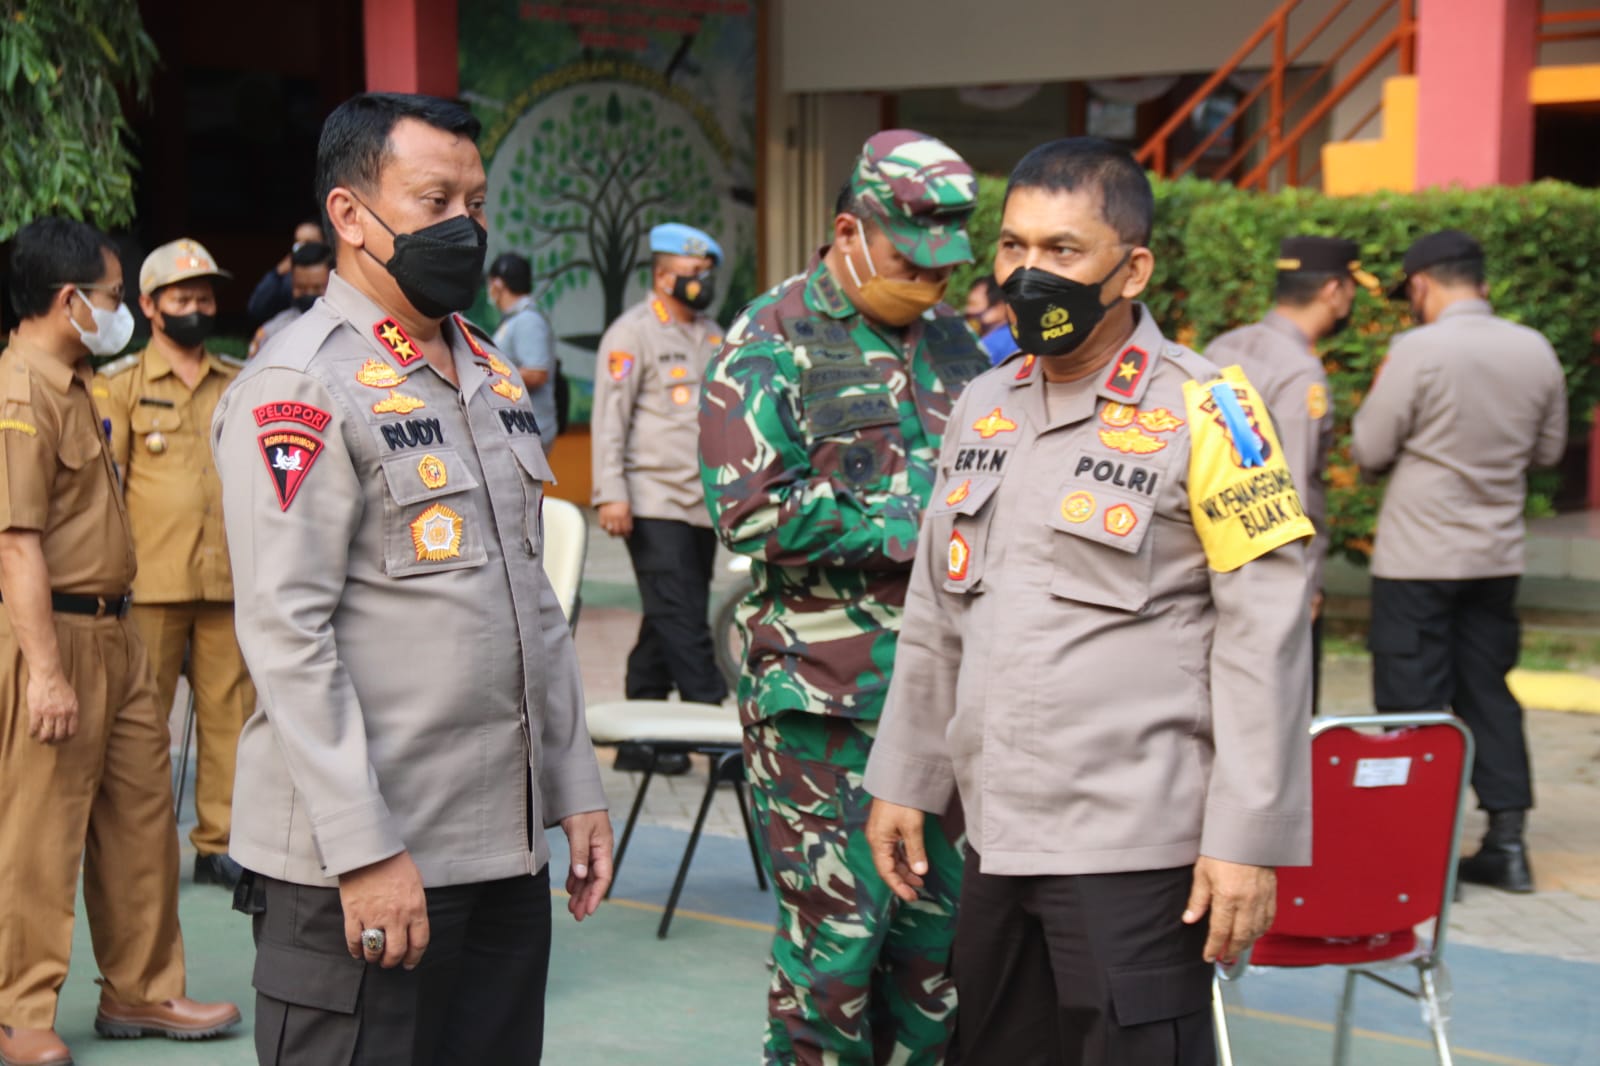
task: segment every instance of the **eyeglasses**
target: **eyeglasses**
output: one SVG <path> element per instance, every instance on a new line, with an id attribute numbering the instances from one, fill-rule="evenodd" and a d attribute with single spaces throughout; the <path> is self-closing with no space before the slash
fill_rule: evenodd
<path id="1" fill-rule="evenodd" d="M 100 285 L 72 283 L 64 283 L 53 287 L 58 290 L 73 286 L 81 291 L 103 292 L 112 295 L 116 303 L 123 303 L 126 290 L 121 286 L 109 287 Z"/>

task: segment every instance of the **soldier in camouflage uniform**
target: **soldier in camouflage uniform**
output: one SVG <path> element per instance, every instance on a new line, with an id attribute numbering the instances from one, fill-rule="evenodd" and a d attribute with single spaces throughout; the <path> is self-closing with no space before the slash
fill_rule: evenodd
<path id="1" fill-rule="evenodd" d="M 940 302 L 951 268 L 972 258 L 965 226 L 975 204 L 975 178 L 969 166 L 945 144 L 914 131 L 890 130 L 868 139 L 840 199 L 831 244 L 806 270 L 758 298 L 741 314 L 707 373 L 701 404 L 701 466 L 708 507 L 723 543 L 752 557 L 755 587 L 740 616 L 748 653 L 738 689 L 751 785 L 780 907 L 764 1054 L 767 1064 L 940 1064 L 954 1023 L 955 996 L 948 966 L 961 871 L 960 828 L 947 823 L 929 833 L 930 870 L 916 904 L 896 902 L 877 876 L 862 832 L 870 802 L 861 782 L 886 693 L 922 512 L 928 503 L 946 420 L 956 395 L 988 364 L 960 317 Z"/>

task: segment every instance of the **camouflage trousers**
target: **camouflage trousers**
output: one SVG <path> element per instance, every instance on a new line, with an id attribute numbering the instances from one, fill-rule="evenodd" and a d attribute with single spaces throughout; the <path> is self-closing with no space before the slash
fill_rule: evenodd
<path id="1" fill-rule="evenodd" d="M 959 842 L 949 838 L 940 819 L 929 817 L 925 832 L 930 871 L 916 904 L 896 900 L 875 870 L 864 832 L 871 800 L 862 784 L 876 724 L 791 712 L 745 730 L 745 755 L 756 820 L 765 842 L 765 856 L 780 908 L 763 1060 L 769 1066 L 936 1066 L 946 1061 L 946 1048 L 954 1029 L 956 999 L 950 964 L 963 862 Z"/>

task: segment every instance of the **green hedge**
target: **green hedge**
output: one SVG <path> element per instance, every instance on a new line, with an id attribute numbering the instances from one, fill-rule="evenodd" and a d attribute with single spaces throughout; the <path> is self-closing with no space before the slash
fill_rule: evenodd
<path id="1" fill-rule="evenodd" d="M 1600 323 L 1600 191 L 1547 182 L 1524 186 L 1335 198 L 1305 189 L 1262 195 L 1196 179 L 1156 180 L 1157 224 L 1152 244 L 1158 265 L 1145 299 L 1169 335 L 1199 350 L 1219 333 L 1259 318 L 1269 308 L 1278 241 L 1293 233 L 1337 234 L 1360 242 L 1364 265 L 1387 283 L 1399 277 L 1402 253 L 1418 235 L 1450 226 L 1468 231 L 1483 243 L 1489 263 L 1491 298 L 1498 314 L 1541 330 L 1556 349 L 1566 370 L 1574 439 L 1588 432 L 1600 393 L 1600 357 L 1594 336 Z M 1349 424 L 1394 333 L 1411 325 L 1403 304 L 1358 297 L 1351 328 L 1321 347 L 1338 418 L 1336 450 L 1330 464 L 1329 506 L 1334 548 L 1357 562 L 1368 557 L 1381 487 L 1360 484 L 1349 454 Z M 980 181 L 980 204 L 973 229 L 975 253 L 983 269 L 969 267 L 953 280 L 951 300 L 959 307 L 971 280 L 990 267 L 1005 181 L 985 176 Z M 1528 508 L 1531 514 L 1550 513 L 1559 475 L 1536 474 Z"/>

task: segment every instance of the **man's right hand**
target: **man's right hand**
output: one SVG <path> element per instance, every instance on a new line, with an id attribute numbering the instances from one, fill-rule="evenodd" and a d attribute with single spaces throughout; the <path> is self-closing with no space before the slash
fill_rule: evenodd
<path id="1" fill-rule="evenodd" d="M 920 810 L 877 799 L 873 799 L 865 832 L 877 872 L 898 898 L 912 903 L 918 898 L 916 889 L 921 887 L 929 867 L 925 852 L 923 831 L 925 816 Z"/>
<path id="2" fill-rule="evenodd" d="M 627 501 L 601 503 L 598 508 L 598 517 L 601 528 L 613 537 L 629 537 L 633 529 L 633 522 L 630 505 Z"/>
<path id="3" fill-rule="evenodd" d="M 415 969 L 428 945 L 430 936 L 426 899 L 419 872 L 408 852 L 403 852 L 340 876 L 339 887 L 348 950 L 352 956 L 390 968 L 403 963 L 407 970 Z M 362 943 L 363 929 L 383 929 L 386 945 L 381 953 L 366 951 Z"/>
<path id="4" fill-rule="evenodd" d="M 29 675 L 26 694 L 29 717 L 29 736 L 45 745 L 59 744 L 71 739 L 78 732 L 79 708 L 78 697 L 62 671 L 58 670 Z"/>

